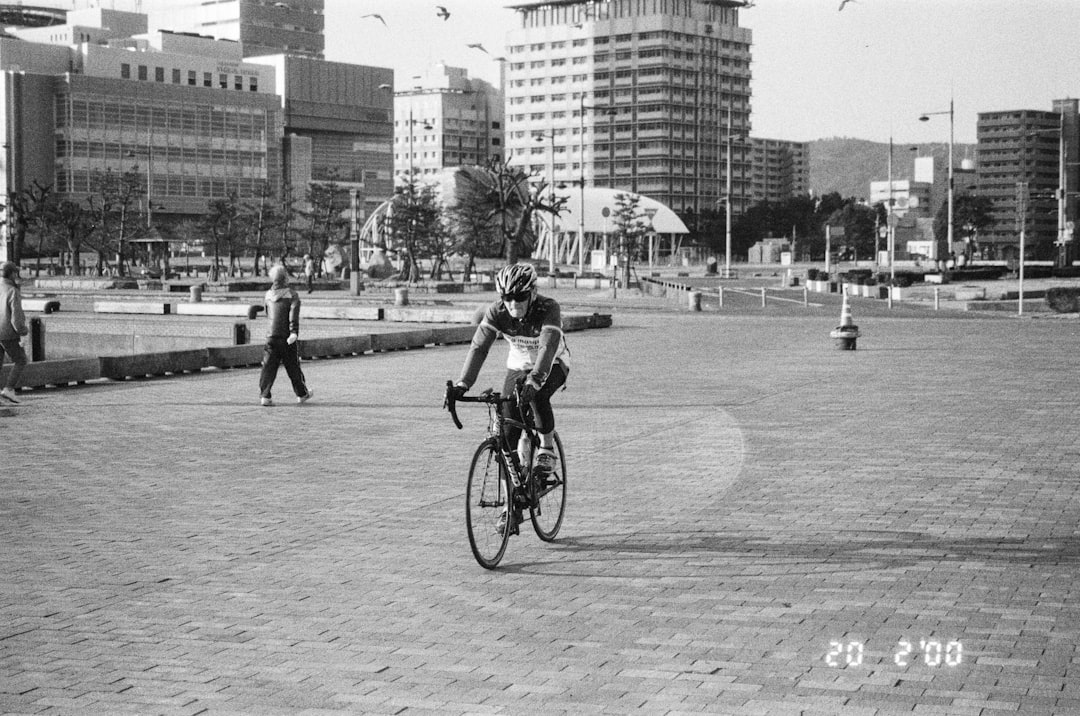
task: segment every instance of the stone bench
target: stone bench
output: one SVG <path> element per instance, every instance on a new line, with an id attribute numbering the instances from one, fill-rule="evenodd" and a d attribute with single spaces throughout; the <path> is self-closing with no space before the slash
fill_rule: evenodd
<path id="1" fill-rule="evenodd" d="M 94 301 L 93 306 L 94 313 L 123 313 L 136 314 L 167 315 L 172 312 L 172 304 L 159 302 L 127 301 Z"/>
<path id="2" fill-rule="evenodd" d="M 23 310 L 30 312 L 42 312 L 49 314 L 56 312 L 60 310 L 60 304 L 59 300 L 53 299 L 46 299 L 24 298 L 21 303 Z"/>

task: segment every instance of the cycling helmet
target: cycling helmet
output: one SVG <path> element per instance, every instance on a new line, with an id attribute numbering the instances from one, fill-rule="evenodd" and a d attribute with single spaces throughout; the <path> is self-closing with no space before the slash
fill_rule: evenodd
<path id="1" fill-rule="evenodd" d="M 507 295 L 523 293 L 532 289 L 537 281 L 536 270 L 532 264 L 515 264 L 506 266 L 496 275 L 496 289 L 502 295 Z"/>

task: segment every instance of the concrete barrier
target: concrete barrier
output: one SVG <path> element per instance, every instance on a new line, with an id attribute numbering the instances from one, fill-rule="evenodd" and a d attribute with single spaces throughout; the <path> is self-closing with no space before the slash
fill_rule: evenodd
<path id="1" fill-rule="evenodd" d="M 336 306 L 306 305 L 302 303 L 300 313 L 301 319 L 333 319 L 356 320 L 371 320 L 376 321 L 383 320 L 385 308 L 375 306 Z"/>
<path id="2" fill-rule="evenodd" d="M 435 345 L 447 345 L 469 343 L 475 332 L 475 327 L 471 325 L 466 325 L 462 326 L 457 326 L 431 329 Z"/>
<path id="3" fill-rule="evenodd" d="M 371 335 L 372 349 L 375 352 L 406 350 L 423 347 L 434 343 L 434 333 L 432 329 L 419 330 Z"/>
<path id="4" fill-rule="evenodd" d="M 167 315 L 172 312 L 172 304 L 159 302 L 127 301 L 94 301 L 92 310 L 97 313 L 125 313 L 138 314 Z"/>
<path id="5" fill-rule="evenodd" d="M 475 309 L 449 309 L 412 307 L 408 308 L 395 306 L 384 309 L 383 315 L 385 321 L 421 323 L 462 323 L 466 324 L 473 323 Z"/>
<path id="6" fill-rule="evenodd" d="M 100 358 L 102 377 L 118 380 L 187 372 L 198 372 L 207 366 L 207 349 L 186 350 L 158 353 L 144 353 L 127 356 L 106 356 Z"/>
<path id="7" fill-rule="evenodd" d="M 24 298 L 21 302 L 22 309 L 26 312 L 43 312 L 47 314 L 58 312 L 60 309 L 60 301 L 55 299 L 46 299 Z"/>
<path id="8" fill-rule="evenodd" d="M 102 378 L 100 359 L 95 357 L 75 359 L 34 362 L 27 364 L 21 378 L 22 387 L 38 388 L 79 384 Z M 0 372 L 0 382 L 5 380 L 11 367 L 10 363 L 5 362 L 5 366 Z"/>
<path id="9" fill-rule="evenodd" d="M 174 307 L 174 313 L 180 315 L 213 316 L 238 316 L 253 319 L 263 310 L 263 306 L 255 304 L 248 304 L 227 302 L 213 303 L 200 302 L 196 303 L 177 303 Z"/>
<path id="10" fill-rule="evenodd" d="M 309 339 L 299 341 L 299 351 L 302 358 L 323 358 L 358 355 L 372 351 L 372 335 L 359 335 Z"/>
<path id="11" fill-rule="evenodd" d="M 223 369 L 256 366 L 261 364 L 263 353 L 263 345 L 259 344 L 244 345 L 221 347 L 211 347 L 206 349 L 207 359 L 207 367 L 219 368 Z"/>

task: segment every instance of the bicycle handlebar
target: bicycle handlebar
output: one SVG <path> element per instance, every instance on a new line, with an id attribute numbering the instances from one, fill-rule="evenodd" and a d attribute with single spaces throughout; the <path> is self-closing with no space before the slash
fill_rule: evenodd
<path id="1" fill-rule="evenodd" d="M 444 397 L 444 408 L 449 411 L 454 423 L 459 430 L 464 428 L 456 412 L 456 402 L 477 403 L 481 403 L 493 405 L 499 405 L 503 403 L 511 402 L 512 398 L 506 397 L 502 397 L 500 393 L 494 392 L 490 389 L 486 390 L 478 396 L 465 396 L 455 397 L 454 392 L 454 384 L 452 380 L 448 380 Z"/>

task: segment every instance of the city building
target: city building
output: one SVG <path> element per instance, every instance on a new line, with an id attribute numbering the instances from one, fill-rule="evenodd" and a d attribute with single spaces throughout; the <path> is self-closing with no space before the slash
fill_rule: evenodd
<path id="1" fill-rule="evenodd" d="M 1073 240 L 1072 223 L 1076 215 L 1075 187 L 1080 187 L 1080 172 L 1069 158 L 1080 156 L 1080 121 L 1078 117 L 1078 99 L 1054 100 L 1053 111 L 1027 109 L 979 113 L 977 128 L 977 194 L 989 198 L 992 204 L 993 225 L 978 236 L 979 247 L 988 258 L 1015 258 L 1019 256 L 1020 233 L 1023 228 L 1027 256 L 1034 258 L 1055 258 L 1064 263 L 1069 263 Z"/>
<path id="2" fill-rule="evenodd" d="M 34 5 L 76 10 L 103 7 L 146 15 L 149 31 L 166 30 L 176 32 L 188 32 L 242 43 L 244 57 L 283 53 L 298 56 L 320 58 L 324 57 L 324 0 L 168 0 L 34 0 Z"/>
<path id="3" fill-rule="evenodd" d="M 31 42 L 23 39 L 0 38 L 0 130 L 5 138 L 4 168 L 0 175 L 4 195 L 39 184 L 52 187 L 58 197 L 82 203 L 93 190 L 94 176 L 102 172 L 145 174 L 148 191 L 142 208 L 160 222 L 205 214 L 208 201 L 234 193 L 242 199 L 256 196 L 267 186 L 276 191 L 280 181 L 281 110 L 272 67 L 244 62 L 238 43 L 163 31 L 127 37 L 127 33 L 140 27 L 139 15 L 94 9 L 69 13 L 69 26 L 91 29 L 96 41 L 57 45 Z M 71 29 L 49 28 L 68 38 Z M 15 29 L 14 35 L 41 31 Z"/>
<path id="4" fill-rule="evenodd" d="M 469 78 L 466 70 L 438 63 L 424 75 L 413 78 L 412 87 L 394 92 L 394 175 L 401 181 L 414 172 L 420 180 L 434 180 L 445 167 L 485 165 L 493 158 L 503 158 L 503 95 L 499 89 L 482 80 Z"/>
<path id="5" fill-rule="evenodd" d="M 799 142 L 751 137 L 751 203 L 772 202 L 779 202 L 796 195 L 806 195 L 809 190 L 809 169 L 807 143 Z"/>
<path id="6" fill-rule="evenodd" d="M 890 192 L 890 181 L 871 181 L 869 205 L 875 206 L 879 203 L 887 207 L 892 200 L 892 213 L 898 217 L 904 217 L 910 215 L 920 218 L 932 217 L 933 211 L 931 200 L 932 183 L 905 180 L 892 180 L 892 187 Z"/>
<path id="7" fill-rule="evenodd" d="M 276 81 L 275 92 L 282 102 L 284 141 L 283 146 L 284 180 L 294 193 L 294 199 L 301 200 L 309 182 L 332 182 L 357 194 L 358 219 L 362 220 L 393 194 L 392 114 L 394 72 L 388 68 L 365 66 L 278 54 L 270 56 L 247 58 L 250 63 L 271 66 Z"/>
<path id="8" fill-rule="evenodd" d="M 732 0 L 617 0 L 594 2 L 587 0 L 546 0 L 510 6 L 519 13 L 518 27 L 508 34 L 505 70 L 507 161 L 538 177 L 550 177 L 558 184 L 606 187 L 648 195 L 683 215 L 724 208 L 726 169 L 732 166 L 732 211 L 741 213 L 752 200 L 749 141 L 751 30 L 739 26 L 739 9 L 745 3 Z M 734 151 L 728 155 L 729 138 Z"/>

